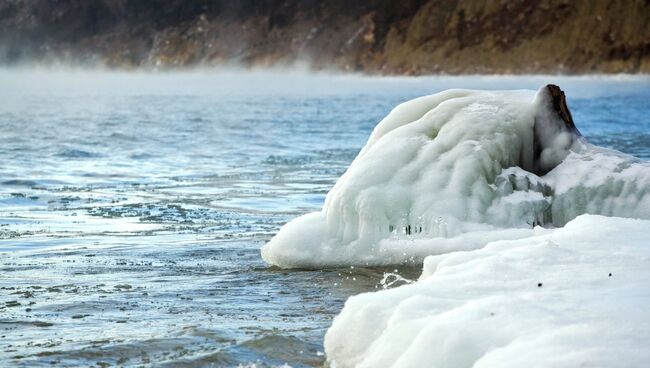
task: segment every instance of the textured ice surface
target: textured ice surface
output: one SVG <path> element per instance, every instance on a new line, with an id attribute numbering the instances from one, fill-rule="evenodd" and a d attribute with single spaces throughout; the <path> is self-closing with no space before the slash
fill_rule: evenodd
<path id="1" fill-rule="evenodd" d="M 646 286 L 650 276 L 650 247 L 648 243 L 650 221 L 588 215 L 582 215 L 556 230 L 535 228 L 535 234 L 523 239 L 491 242 L 482 249 L 427 257 L 420 281 L 391 290 L 362 294 L 350 298 L 326 335 L 325 346 L 328 359 L 340 367 L 541 367 L 639 367 L 647 365 L 650 354 L 646 344 L 650 339 L 649 319 L 650 289 Z"/>
<path id="2" fill-rule="evenodd" d="M 542 88 L 537 94 L 533 91 L 492 91 L 450 90 L 412 100 L 398 106 L 378 124 L 358 156 L 328 194 L 322 211 L 306 215 L 288 223 L 261 251 L 266 262 L 283 267 L 315 267 L 354 264 L 373 265 L 419 262 L 426 255 L 480 248 L 490 241 L 530 236 L 534 225 L 561 226 L 577 216 L 585 213 L 637 218 L 650 218 L 650 164 L 624 154 L 594 146 L 559 129 L 547 96 Z M 535 157 L 534 147 L 540 140 L 544 145 L 539 157 Z M 541 167 L 547 172 L 544 176 L 537 168 Z"/>

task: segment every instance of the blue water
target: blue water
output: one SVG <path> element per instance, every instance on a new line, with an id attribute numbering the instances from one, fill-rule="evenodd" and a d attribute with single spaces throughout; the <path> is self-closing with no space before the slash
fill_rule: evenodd
<path id="1" fill-rule="evenodd" d="M 0 360 L 3 366 L 239 366 L 322 366 L 324 358 L 321 338 L 348 296 L 381 288 L 382 275 L 395 269 L 280 270 L 263 264 L 258 249 L 290 218 L 321 208 L 325 194 L 359 151 L 376 123 L 401 101 L 447 88 L 536 89 L 550 82 L 565 88 L 577 127 L 591 142 L 650 160 L 650 79 L 646 77 L 444 77 L 388 78 L 277 72 L 205 71 L 190 73 L 150 74 L 38 70 L 0 70 Z M 418 277 L 418 268 L 401 268 L 396 271 L 408 278 Z"/>

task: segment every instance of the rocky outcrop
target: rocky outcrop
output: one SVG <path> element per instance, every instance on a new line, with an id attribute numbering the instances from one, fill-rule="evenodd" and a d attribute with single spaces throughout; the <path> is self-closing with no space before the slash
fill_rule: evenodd
<path id="1" fill-rule="evenodd" d="M 537 110 L 535 114 L 533 132 L 533 159 L 532 172 L 539 176 L 543 176 L 558 165 L 565 159 L 574 143 L 579 139 L 584 139 L 575 125 L 570 111 L 567 104 L 565 94 L 557 85 L 549 84 L 539 91 L 536 99 Z"/>
<path id="2" fill-rule="evenodd" d="M 585 73 L 650 72 L 650 0 L 543 0 L 539 1 L 413 0 L 394 1 L 382 0 L 333 0 L 324 2 L 313 0 L 198 0 L 194 1 L 172 0 L 65 0 L 51 1 L 27 0 L 0 0 L 0 61 L 6 64 L 29 62 L 46 63 L 57 62 L 118 67 L 179 67 L 201 65 L 242 64 L 248 66 L 287 65 L 302 61 L 317 69 L 329 68 L 391 74 L 447 73 Z"/>

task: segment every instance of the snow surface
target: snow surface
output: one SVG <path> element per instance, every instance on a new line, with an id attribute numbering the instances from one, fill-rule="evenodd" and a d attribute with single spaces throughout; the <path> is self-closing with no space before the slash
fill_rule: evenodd
<path id="1" fill-rule="evenodd" d="M 589 215 L 581 215 L 561 228 L 553 230 L 536 228 L 535 235 L 522 239 L 491 242 L 481 249 L 426 257 L 422 276 L 418 282 L 392 289 L 350 297 L 326 334 L 325 347 L 328 359 L 336 367 L 577 367 L 639 367 L 648 366 L 650 333 L 650 245 L 649 241 L 650 221 Z"/>
<path id="2" fill-rule="evenodd" d="M 583 139 L 574 140 L 551 123 L 539 136 L 545 145 L 538 162 L 546 169 L 553 169 L 541 177 L 534 174 L 533 134 L 536 119 L 552 120 L 548 98 L 542 91 L 480 91 L 456 89 L 418 98 L 399 105 L 377 125 L 366 144 L 348 169 L 328 194 L 322 211 L 305 215 L 286 224 L 273 239 L 262 248 L 262 257 L 269 263 L 285 268 L 354 265 L 380 265 L 422 261 L 428 255 L 480 248 L 492 241 L 533 236 L 533 225 L 561 226 L 583 213 L 650 219 L 650 164 L 620 153 L 591 145 Z"/>

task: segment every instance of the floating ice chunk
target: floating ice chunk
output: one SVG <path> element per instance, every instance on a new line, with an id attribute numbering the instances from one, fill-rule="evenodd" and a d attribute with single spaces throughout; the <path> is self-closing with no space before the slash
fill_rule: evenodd
<path id="1" fill-rule="evenodd" d="M 274 238 L 262 248 L 262 256 L 267 262 L 283 267 L 318 267 L 356 264 L 373 265 L 421 261 L 425 256 L 449 251 L 476 249 L 502 236 L 506 239 L 529 236 L 535 225 L 560 226 L 583 213 L 629 217 L 650 218 L 650 165 L 628 156 L 590 145 L 577 131 L 560 90 L 554 86 L 547 86 L 538 91 L 485 91 L 451 90 L 413 100 L 398 106 L 376 126 L 364 148 L 328 194 L 322 211 L 299 218 L 286 224 Z"/>
<path id="2" fill-rule="evenodd" d="M 350 297 L 326 334 L 325 349 L 329 361 L 340 367 L 568 367 L 586 366 L 609 367 L 638 367 L 647 365 L 650 355 L 647 344 L 650 339 L 650 310 L 646 306 L 650 304 L 650 247 L 647 242 L 650 221 L 587 215 L 582 215 L 557 230 L 540 230 L 540 234 L 523 239 L 492 242 L 480 250 L 449 253 L 426 258 L 423 273 L 418 282 L 392 289 Z"/>

